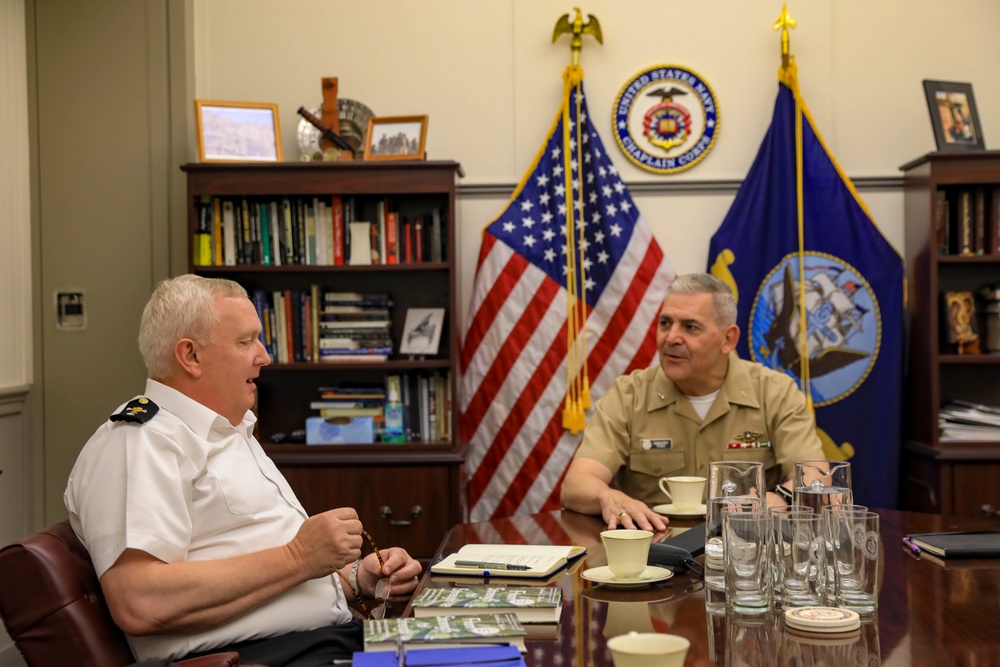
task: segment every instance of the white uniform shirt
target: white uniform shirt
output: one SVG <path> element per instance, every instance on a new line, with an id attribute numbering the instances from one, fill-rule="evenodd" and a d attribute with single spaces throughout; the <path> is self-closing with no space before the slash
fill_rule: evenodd
<path id="1" fill-rule="evenodd" d="M 126 549 L 140 549 L 167 563 L 221 559 L 288 544 L 307 516 L 288 484 L 251 433 L 256 419 L 250 411 L 238 427 L 233 427 L 225 418 L 181 393 L 154 380 L 147 380 L 145 395 L 160 409 L 146 424 L 105 422 L 87 442 L 70 474 L 64 499 L 73 529 L 87 548 L 100 578 Z M 234 621 L 201 633 L 127 637 L 137 660 L 175 658 L 241 641 L 348 622 L 352 617 L 336 574 L 303 583 Z"/>

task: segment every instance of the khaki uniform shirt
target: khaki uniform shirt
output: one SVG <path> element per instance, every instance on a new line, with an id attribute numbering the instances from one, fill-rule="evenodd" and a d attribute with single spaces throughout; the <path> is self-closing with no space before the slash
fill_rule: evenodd
<path id="1" fill-rule="evenodd" d="M 611 470 L 620 489 L 628 495 L 652 505 L 668 502 L 657 484 L 661 477 L 677 475 L 708 476 L 709 462 L 724 460 L 762 461 L 768 490 L 792 473 L 794 461 L 825 458 L 812 415 L 806 405 L 805 397 L 791 378 L 755 363 L 741 360 L 732 352 L 726 379 L 704 420 L 700 419 L 688 399 L 665 375 L 659 365 L 637 371 L 619 378 L 604 397 L 597 402 L 595 411 L 585 430 L 583 440 L 575 456 L 596 459 Z"/>

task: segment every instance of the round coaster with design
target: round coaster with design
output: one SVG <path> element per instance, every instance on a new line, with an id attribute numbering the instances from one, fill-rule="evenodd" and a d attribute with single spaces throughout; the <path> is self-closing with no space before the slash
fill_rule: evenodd
<path id="1" fill-rule="evenodd" d="M 787 609 L 784 614 L 786 626 L 803 632 L 818 633 L 838 633 L 851 631 L 860 628 L 860 617 L 858 613 L 851 610 L 832 607 L 815 606 Z"/>

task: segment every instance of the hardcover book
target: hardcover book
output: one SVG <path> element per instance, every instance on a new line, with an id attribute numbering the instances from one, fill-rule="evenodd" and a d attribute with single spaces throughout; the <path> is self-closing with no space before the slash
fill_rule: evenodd
<path id="1" fill-rule="evenodd" d="M 425 588 L 411 603 L 415 617 L 470 614 L 479 614 L 485 611 L 497 613 L 514 613 L 522 624 L 543 623 L 558 623 L 562 612 L 562 589 L 553 586 L 539 587 L 472 586 L 468 587 Z"/>
<path id="2" fill-rule="evenodd" d="M 916 534 L 908 535 L 909 539 L 922 550 L 946 558 L 993 558 L 1000 557 L 1000 531 L 974 531 L 970 532 L 949 532 Z"/>
<path id="3" fill-rule="evenodd" d="M 586 548 L 581 546 L 545 545 L 526 545 L 468 544 L 430 567 L 431 574 L 526 578 L 543 578 L 568 565 L 569 561 L 577 559 L 586 553 Z"/>
<path id="4" fill-rule="evenodd" d="M 389 618 L 364 621 L 364 644 L 366 652 L 376 651 L 395 650 L 398 644 L 405 644 L 407 648 L 438 648 L 464 644 L 507 644 L 517 646 L 523 653 L 526 631 L 513 613 L 506 614 L 454 615 L 425 618 Z"/>

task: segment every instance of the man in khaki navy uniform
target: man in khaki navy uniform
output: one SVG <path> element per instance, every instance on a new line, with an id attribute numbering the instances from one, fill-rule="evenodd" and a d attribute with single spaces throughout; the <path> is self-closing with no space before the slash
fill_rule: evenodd
<path id="1" fill-rule="evenodd" d="M 656 338 L 660 364 L 620 377 L 597 404 L 562 486 L 561 501 L 565 508 L 585 513 L 602 515 L 608 526 L 664 531 L 667 521 L 649 508 L 666 500 L 658 484 L 660 477 L 679 475 L 708 476 L 709 462 L 723 460 L 750 460 L 764 463 L 769 505 L 786 503 L 794 461 L 825 458 L 804 396 L 789 376 L 738 358 L 734 351 L 739 337 L 733 294 L 725 284 L 708 274 L 690 274 L 678 277 L 669 287 L 660 315 Z"/>

